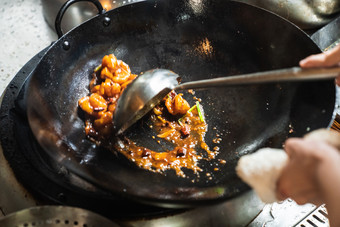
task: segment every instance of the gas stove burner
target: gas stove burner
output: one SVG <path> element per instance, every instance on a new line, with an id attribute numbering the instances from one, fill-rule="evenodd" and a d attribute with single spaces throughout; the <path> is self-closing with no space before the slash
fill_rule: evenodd
<path id="1" fill-rule="evenodd" d="M 45 153 L 35 139 L 30 129 L 27 118 L 24 96 L 25 89 L 29 76 L 48 48 L 46 48 L 39 53 L 28 62 L 16 75 L 9 85 L 4 95 L 0 110 L 0 137 L 4 155 L 9 163 L 19 181 L 39 200 L 54 204 L 70 205 L 92 210 L 110 217 L 130 217 L 149 216 L 170 213 L 175 213 L 179 211 L 177 210 L 156 207 L 135 203 L 118 197 L 101 189 L 70 172 L 64 167 L 57 164 Z"/>

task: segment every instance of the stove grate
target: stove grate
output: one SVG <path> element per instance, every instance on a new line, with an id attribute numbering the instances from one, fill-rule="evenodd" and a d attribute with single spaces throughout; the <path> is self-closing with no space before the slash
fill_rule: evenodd
<path id="1" fill-rule="evenodd" d="M 297 227 L 329 227 L 328 214 L 325 205 L 323 205 L 316 208 L 316 209 L 307 216 L 296 225 L 294 226 Z"/>

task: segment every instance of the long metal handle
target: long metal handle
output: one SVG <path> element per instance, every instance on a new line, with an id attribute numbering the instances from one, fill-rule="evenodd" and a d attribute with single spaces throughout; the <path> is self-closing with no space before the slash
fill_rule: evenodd
<path id="1" fill-rule="evenodd" d="M 233 76 L 223 77 L 203 80 L 188 82 L 179 85 L 174 88 L 176 90 L 194 89 L 212 87 L 218 87 L 230 85 L 257 84 L 255 83 L 283 82 L 286 81 L 297 81 L 316 80 L 331 79 L 337 77 L 340 73 L 340 67 L 328 68 L 317 68 L 303 69 L 299 67 L 294 67 L 292 68 L 284 69 L 253 73 Z"/>

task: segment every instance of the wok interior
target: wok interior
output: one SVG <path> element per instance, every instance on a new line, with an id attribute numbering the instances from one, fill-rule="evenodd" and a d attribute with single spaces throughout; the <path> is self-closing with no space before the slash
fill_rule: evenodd
<path id="1" fill-rule="evenodd" d="M 248 5 L 229 1 L 204 1 L 197 9 L 191 1 L 164 0 L 143 2 L 119 8 L 89 21 L 64 36 L 53 45 L 41 61 L 31 78 L 27 93 L 28 117 L 33 132 L 42 147 L 48 153 L 59 162 L 86 179 L 107 190 L 130 198 L 162 205 L 167 204 L 192 204 L 202 202 L 222 200 L 236 196 L 249 189 L 237 176 L 234 169 L 238 159 L 242 155 L 253 152 L 263 146 L 280 147 L 287 136 L 301 136 L 309 130 L 328 126 L 332 118 L 335 100 L 335 88 L 332 81 L 254 85 L 202 90 L 197 90 L 195 96 L 201 99 L 209 129 L 205 140 L 211 148 L 216 145 L 211 142 L 217 134 L 221 135 L 220 152 L 217 158 L 226 160 L 226 164 L 219 167 L 220 171 L 213 171 L 218 160 L 210 162 L 201 161 L 201 166 L 204 170 L 199 179 L 187 170 L 188 178 L 179 178 L 171 170 L 164 175 L 140 169 L 122 157 L 94 144 L 85 138 L 83 115 L 76 104 L 79 98 L 88 94 L 88 85 L 94 68 L 98 65 L 105 54 L 114 53 L 118 58 L 129 64 L 133 73 L 138 73 L 155 68 L 164 68 L 172 70 L 182 76 L 182 82 L 252 72 L 296 66 L 299 60 L 308 55 L 319 52 L 317 46 L 299 29 L 275 15 Z M 146 125 L 149 118 L 145 117 L 127 131 L 127 136 L 151 148 L 160 149 L 159 145 L 151 138 L 154 133 Z M 107 27 L 102 25 L 104 15 L 110 17 L 112 23 Z M 69 50 L 64 50 L 61 44 L 67 40 L 71 46 Z M 188 101 L 193 104 L 192 96 L 184 92 Z M 207 172 L 212 173 L 212 181 L 206 176 Z M 289 129 L 293 129 L 293 133 L 289 134 Z"/>

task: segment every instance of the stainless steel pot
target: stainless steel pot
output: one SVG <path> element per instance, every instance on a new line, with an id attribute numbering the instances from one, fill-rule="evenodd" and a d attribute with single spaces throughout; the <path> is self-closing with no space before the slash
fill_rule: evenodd
<path id="1" fill-rule="evenodd" d="M 82 1 L 76 3 L 69 7 L 64 16 L 61 25 L 62 30 L 66 33 L 68 31 L 84 22 L 89 19 L 98 14 L 98 10 L 96 9 L 95 5 L 88 2 L 80 2 Z M 58 12 L 61 7 L 68 0 L 41 0 L 43 9 L 43 14 L 45 19 L 54 31 L 54 25 L 56 17 Z M 140 1 L 142 0 L 99 0 L 103 7 L 107 11 L 116 8 L 123 5 Z"/>
<path id="2" fill-rule="evenodd" d="M 267 1 L 259 0 L 237 0 L 235 1 L 243 2 L 266 9 L 283 17 L 292 22 L 303 29 L 312 29 L 320 27 L 324 25 L 334 18 L 340 10 L 340 0 L 265 0 Z M 97 10 L 93 4 L 86 2 L 78 2 L 70 7 L 65 14 L 62 24 L 62 30 L 66 32 L 97 14 Z M 43 12 L 45 19 L 54 30 L 54 22 L 58 11 L 67 0 L 41 0 L 43 8 Z M 140 1 L 142 0 L 99 0 L 106 11 L 110 10 L 126 4 Z M 199 2 L 203 0 L 189 0 L 195 2 Z"/>
<path id="3" fill-rule="evenodd" d="M 4 227 L 21 226 L 53 227 L 76 226 L 92 226 L 113 227 L 117 227 L 119 226 L 106 218 L 90 211 L 79 208 L 74 207 L 60 206 L 39 206 L 37 207 L 28 208 L 11 214 L 7 216 L 0 219 L 0 225 Z"/>
<path id="4" fill-rule="evenodd" d="M 263 8 L 275 13 L 283 17 L 292 22 L 302 29 L 312 29 L 320 27 L 331 21 L 337 14 L 340 10 L 340 0 L 236 0 L 240 2 L 243 2 Z"/>

